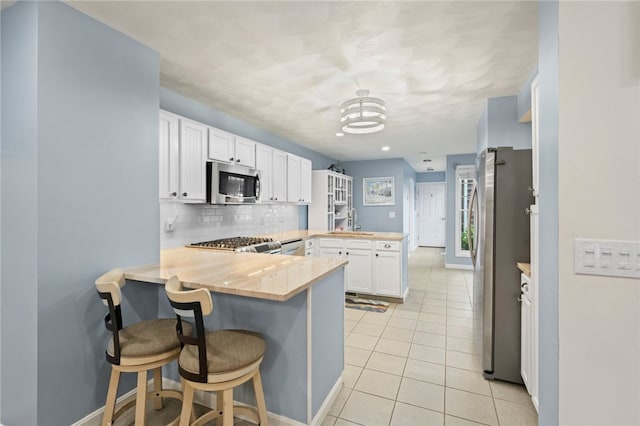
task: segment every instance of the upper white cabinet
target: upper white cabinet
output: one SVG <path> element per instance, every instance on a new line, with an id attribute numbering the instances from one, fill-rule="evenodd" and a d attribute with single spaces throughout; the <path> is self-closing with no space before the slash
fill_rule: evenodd
<path id="1" fill-rule="evenodd" d="M 235 136 L 232 134 L 209 126 L 208 159 L 227 162 L 234 162 L 235 142 Z"/>
<path id="2" fill-rule="evenodd" d="M 235 163 L 239 165 L 246 166 L 252 168 L 256 167 L 255 159 L 256 149 L 256 142 L 236 135 L 235 140 Z"/>
<path id="3" fill-rule="evenodd" d="M 272 191 L 273 201 L 279 203 L 283 203 L 287 202 L 287 154 L 274 148 L 272 158 L 273 171 L 272 178 Z"/>
<path id="4" fill-rule="evenodd" d="M 348 231 L 353 229 L 352 204 L 352 177 L 327 170 L 317 170 L 312 172 L 313 188 L 312 201 L 309 211 L 309 228 L 314 230 L 325 231 L 343 230 Z"/>
<path id="5" fill-rule="evenodd" d="M 164 111 L 160 111 L 159 122 L 159 185 L 159 198 L 162 200 L 177 199 L 179 188 L 179 120 L 178 116 Z"/>
<path id="6" fill-rule="evenodd" d="M 272 148 L 262 144 L 256 144 L 256 149 L 255 160 L 256 166 L 255 168 L 261 172 L 260 189 L 260 202 L 265 203 L 273 202 L 273 150 Z"/>
<path id="7" fill-rule="evenodd" d="M 228 163 L 232 163 L 253 168 L 255 168 L 255 153 L 256 143 L 253 141 L 213 127 L 209 127 L 209 138 L 208 157 L 209 159 Z"/>
<path id="8" fill-rule="evenodd" d="M 197 203 L 206 201 L 206 168 L 207 146 L 207 126 L 184 118 L 180 118 L 179 155 L 179 186 L 178 197 L 181 201 L 189 203 Z"/>
<path id="9" fill-rule="evenodd" d="M 312 175 L 311 170 L 312 168 L 311 161 L 291 154 L 287 154 L 287 201 L 290 203 L 299 203 L 303 204 L 311 202 L 311 183 Z"/>

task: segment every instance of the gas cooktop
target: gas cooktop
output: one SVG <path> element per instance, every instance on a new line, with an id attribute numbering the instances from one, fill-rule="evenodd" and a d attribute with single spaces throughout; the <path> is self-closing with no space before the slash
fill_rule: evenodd
<path id="1" fill-rule="evenodd" d="M 225 238 L 216 240 L 200 242 L 191 244 L 187 247 L 222 250 L 240 252 L 273 253 L 279 253 L 281 245 L 279 241 L 275 241 L 271 238 L 253 237 L 234 237 L 232 238 Z"/>

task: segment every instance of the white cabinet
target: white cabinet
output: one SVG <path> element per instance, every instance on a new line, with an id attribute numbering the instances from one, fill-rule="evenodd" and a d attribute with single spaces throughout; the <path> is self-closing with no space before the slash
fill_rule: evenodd
<path id="1" fill-rule="evenodd" d="M 209 127 L 209 135 L 208 158 L 212 160 L 235 164 L 255 168 L 255 153 L 256 143 L 253 141 L 213 127 Z"/>
<path id="2" fill-rule="evenodd" d="M 309 210 L 309 229 L 332 232 L 337 229 L 348 231 L 353 229 L 352 204 L 352 177 L 326 170 L 317 170 L 312 172 L 312 201 Z"/>
<path id="3" fill-rule="evenodd" d="M 213 127 L 209 127 L 208 159 L 215 160 L 229 163 L 234 161 L 235 141 L 235 136 L 230 133 Z"/>
<path id="4" fill-rule="evenodd" d="M 395 241 L 376 241 L 375 254 L 373 258 L 373 287 L 376 294 L 395 297 L 403 297 L 402 286 L 401 252 L 399 242 Z"/>
<path id="5" fill-rule="evenodd" d="M 303 204 L 311 202 L 311 167 L 312 169 L 311 161 L 291 154 L 287 154 L 287 201 L 290 203 L 298 203 Z"/>
<path id="6" fill-rule="evenodd" d="M 164 111 L 160 111 L 159 118 L 159 198 L 162 200 L 174 200 L 178 198 L 179 184 L 179 117 L 173 114 Z"/>
<path id="7" fill-rule="evenodd" d="M 187 203 L 198 203 L 206 201 L 206 168 L 207 146 L 207 126 L 184 118 L 180 118 L 179 123 L 180 132 L 179 141 L 179 184 L 178 199 Z"/>
<path id="8" fill-rule="evenodd" d="M 251 168 L 255 168 L 255 156 L 256 142 L 236 135 L 235 140 L 235 163 L 239 165 L 246 166 Z"/>
<path id="9" fill-rule="evenodd" d="M 321 257 L 344 258 L 350 262 L 346 268 L 346 291 L 350 292 L 404 298 L 402 283 L 402 244 L 397 241 L 384 241 L 359 239 L 317 238 L 314 254 Z"/>
<path id="10" fill-rule="evenodd" d="M 288 200 L 286 195 L 287 187 L 287 154 L 282 151 L 274 149 L 272 157 L 273 174 L 272 177 L 272 190 L 273 202 L 280 203 L 284 203 Z"/>
<path id="11" fill-rule="evenodd" d="M 255 158 L 256 168 L 260 173 L 261 180 L 260 181 L 260 202 L 265 203 L 269 203 L 273 201 L 272 189 L 273 185 L 273 150 L 272 148 L 262 144 L 256 144 L 256 153 Z"/>
<path id="12" fill-rule="evenodd" d="M 535 378 L 533 369 L 534 357 L 534 346 L 533 342 L 534 322 L 531 296 L 533 293 L 531 286 L 531 280 L 525 274 L 521 274 L 521 365 L 521 375 L 524 383 L 529 393 L 532 394 Z"/>

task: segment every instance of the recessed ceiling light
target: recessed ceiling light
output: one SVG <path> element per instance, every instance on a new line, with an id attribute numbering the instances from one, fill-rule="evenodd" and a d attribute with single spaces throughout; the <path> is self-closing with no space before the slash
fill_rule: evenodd
<path id="1" fill-rule="evenodd" d="M 390 147 L 388 146 L 383 146 L 381 149 L 384 151 L 389 151 L 390 149 Z"/>
<path id="2" fill-rule="evenodd" d="M 344 133 L 340 132 L 337 132 L 336 135 L 337 137 L 341 137 L 344 136 Z"/>
<path id="3" fill-rule="evenodd" d="M 433 160 L 429 159 L 423 159 L 423 162 L 430 162 Z"/>

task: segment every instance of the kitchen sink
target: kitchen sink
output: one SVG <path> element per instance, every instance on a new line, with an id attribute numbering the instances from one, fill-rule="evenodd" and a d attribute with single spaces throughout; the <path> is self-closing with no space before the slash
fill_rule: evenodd
<path id="1" fill-rule="evenodd" d="M 375 234 L 371 232 L 350 231 L 332 231 L 328 233 L 330 234 L 337 235 L 351 235 L 358 236 L 356 235 L 365 236 L 371 236 Z"/>

